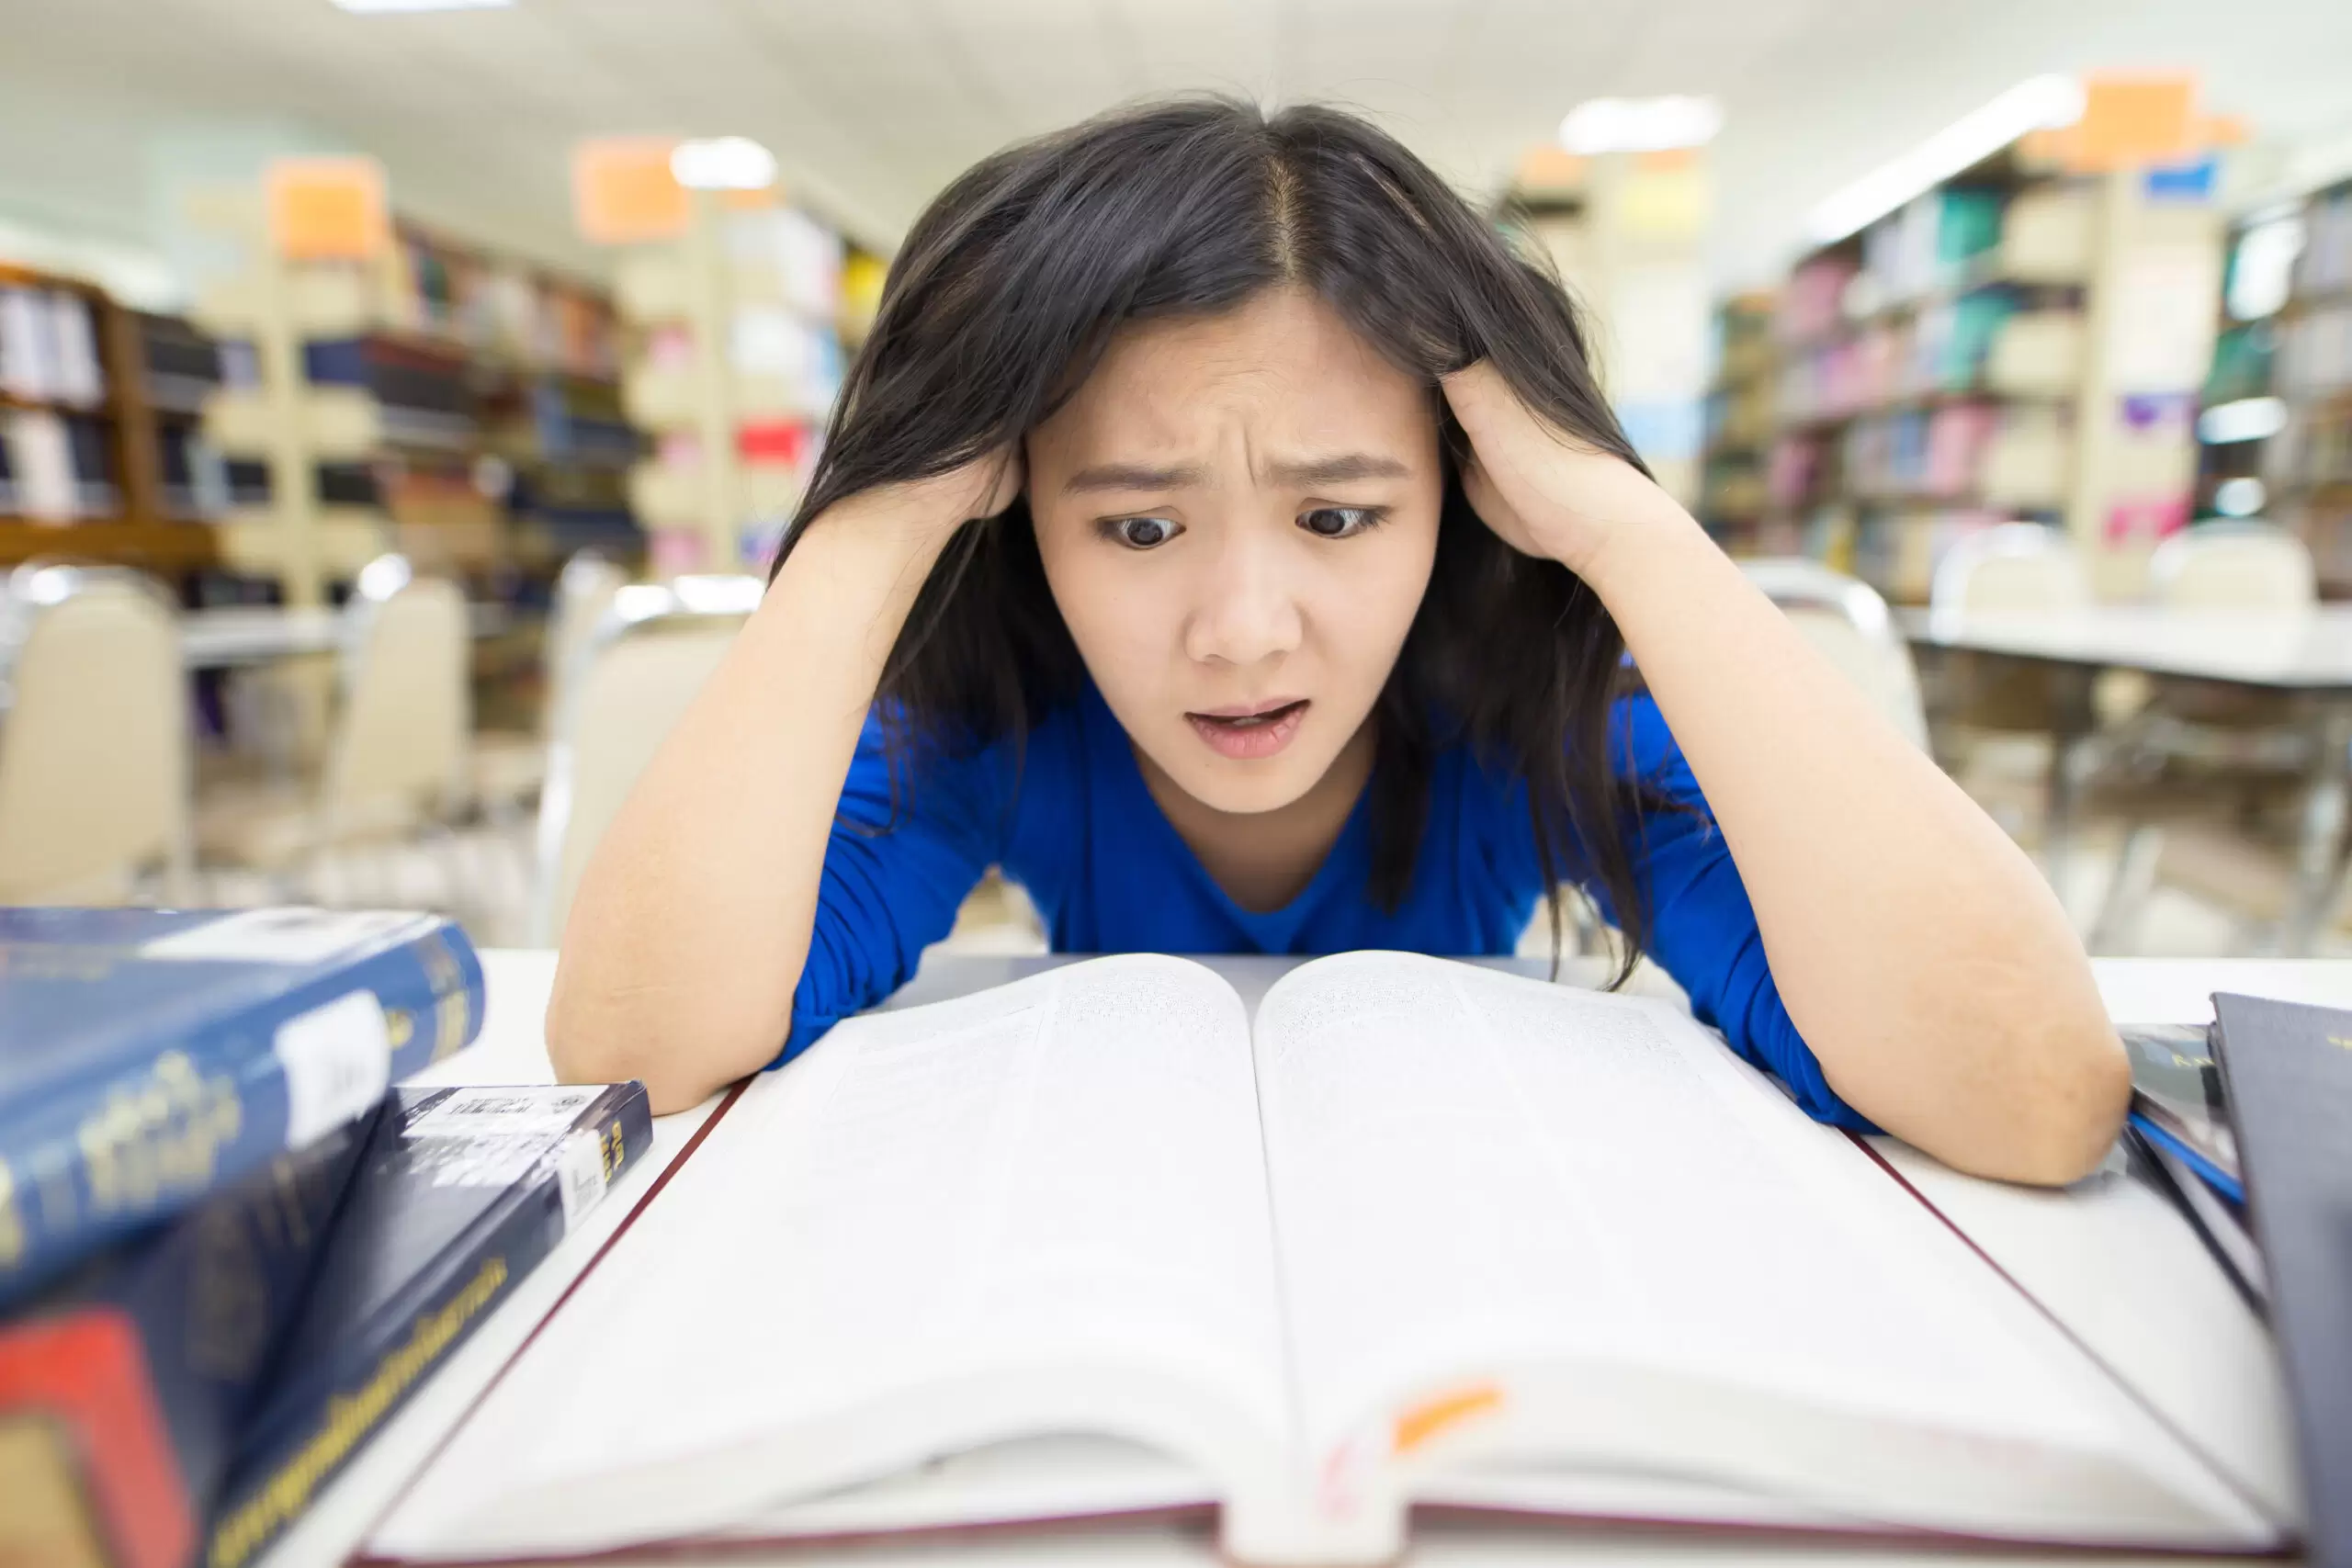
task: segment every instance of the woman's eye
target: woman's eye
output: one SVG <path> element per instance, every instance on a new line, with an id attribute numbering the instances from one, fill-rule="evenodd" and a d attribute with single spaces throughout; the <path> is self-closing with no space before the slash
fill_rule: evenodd
<path id="1" fill-rule="evenodd" d="M 1383 513 L 1376 508 L 1325 507 L 1311 510 L 1302 514 L 1298 521 L 1301 526 L 1320 537 L 1341 538 L 1363 533 L 1377 524 Z"/>
<path id="2" fill-rule="evenodd" d="M 1165 543 L 1181 531 L 1176 525 L 1166 519 L 1145 516 L 1113 520 L 1102 525 L 1107 533 L 1118 542 L 1137 549 L 1148 549 Z"/>

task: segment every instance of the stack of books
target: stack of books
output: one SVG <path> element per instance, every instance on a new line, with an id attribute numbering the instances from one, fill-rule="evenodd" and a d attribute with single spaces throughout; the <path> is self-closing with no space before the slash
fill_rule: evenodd
<path id="1" fill-rule="evenodd" d="M 2149 1180 L 2180 1209 L 2232 1283 L 2258 1314 L 2266 1310 L 2269 1286 L 2247 1212 L 2247 1197 L 2222 1070 L 2214 1056 L 2211 1025 L 2135 1025 L 2120 1031 L 2132 1060 L 2133 1094 L 2126 1141 Z"/>
<path id="2" fill-rule="evenodd" d="M 208 911 L 0 909 L 0 1561 L 96 1568 L 240 1568 L 256 1558 L 650 1142 L 642 1086 L 398 1087 L 401 1080 L 474 1039 L 484 1013 L 483 969 L 460 929 L 433 915 L 288 909 Z"/>

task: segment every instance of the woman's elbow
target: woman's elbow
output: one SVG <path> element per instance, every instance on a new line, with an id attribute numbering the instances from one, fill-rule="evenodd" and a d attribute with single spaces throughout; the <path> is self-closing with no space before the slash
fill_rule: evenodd
<path id="1" fill-rule="evenodd" d="M 757 1055 L 750 1049 L 699 1052 L 676 1049 L 679 1040 L 709 1038 L 673 1013 L 662 1026 L 648 1026 L 622 1016 L 626 1010 L 568 992 L 560 982 L 550 999 L 545 1025 L 545 1043 L 558 1082 L 596 1084 L 638 1080 L 645 1086 L 651 1112 L 660 1116 L 690 1108 L 758 1066 L 726 1066 Z"/>
<path id="2" fill-rule="evenodd" d="M 2056 1187 L 2078 1181 L 2098 1168 L 2112 1147 L 2128 1112 L 2132 1087 L 2129 1058 L 2112 1028 L 2103 1017 L 2096 1021 L 2038 1032 L 2025 1043 L 2031 1055 L 2014 1069 L 2017 1092 L 2007 1100 L 1997 1133 L 1983 1141 L 1979 1159 L 1959 1162 L 1976 1174 L 2029 1185 Z"/>

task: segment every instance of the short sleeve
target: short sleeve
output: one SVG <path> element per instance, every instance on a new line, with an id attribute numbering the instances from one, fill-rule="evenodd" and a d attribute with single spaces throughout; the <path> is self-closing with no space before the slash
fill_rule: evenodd
<path id="1" fill-rule="evenodd" d="M 931 757 L 902 770 L 897 800 L 880 719 L 869 715 L 850 767 L 825 855 L 810 945 L 795 993 L 790 1032 L 773 1066 L 793 1058 L 841 1020 L 884 1000 L 911 978 L 924 949 L 948 933 L 963 901 L 990 864 L 1001 859 L 1008 816 L 1007 773 L 994 748 L 958 757 Z"/>
<path id="2" fill-rule="evenodd" d="M 1694 776 L 1652 697 L 1645 695 L 1621 700 L 1612 717 L 1611 756 L 1622 778 L 1644 783 L 1666 798 L 1667 808 L 1650 811 L 1634 831 L 1635 874 L 1647 900 L 1648 953 L 1684 989 L 1698 1021 L 1720 1030 L 1735 1053 L 1781 1079 L 1808 1115 L 1831 1125 L 1874 1133 L 1875 1126 L 1842 1100 L 1827 1084 L 1816 1058 L 1787 1014 L 1768 964 L 1757 919 L 1740 876 Z"/>

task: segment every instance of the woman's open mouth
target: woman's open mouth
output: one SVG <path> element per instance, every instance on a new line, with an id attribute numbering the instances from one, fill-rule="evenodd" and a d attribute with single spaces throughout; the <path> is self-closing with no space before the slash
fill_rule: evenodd
<path id="1" fill-rule="evenodd" d="M 1236 760 L 1259 760 L 1278 754 L 1297 733 L 1309 705 L 1308 699 L 1287 699 L 1185 714 L 1188 720 L 1207 745 L 1223 756 Z"/>

